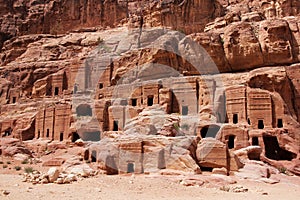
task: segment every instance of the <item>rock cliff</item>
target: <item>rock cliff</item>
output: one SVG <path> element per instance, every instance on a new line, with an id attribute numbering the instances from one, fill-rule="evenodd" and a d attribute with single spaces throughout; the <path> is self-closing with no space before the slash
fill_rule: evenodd
<path id="1" fill-rule="evenodd" d="M 251 146 L 261 146 L 260 156 L 249 153 L 248 157 L 262 160 L 276 166 L 288 166 L 291 172 L 300 174 L 297 164 L 285 164 L 285 159 L 299 164 L 300 134 L 300 94 L 300 2 L 295 0 L 212 0 L 153 0 L 147 1 L 125 0 L 0 0 L 0 103 L 0 129 L 1 137 L 13 137 L 25 140 L 43 138 L 74 141 L 80 138 L 87 141 L 97 141 L 104 139 L 100 144 L 113 148 L 118 147 L 112 152 L 124 152 L 122 159 L 116 158 L 119 153 L 100 155 L 101 147 L 91 147 L 90 152 L 95 151 L 99 162 L 103 164 L 104 168 L 110 169 L 111 162 L 122 162 L 115 165 L 122 166 L 122 172 L 126 171 L 126 164 L 134 151 L 134 164 L 142 173 L 144 165 L 153 170 L 152 161 L 159 158 L 161 162 L 159 170 L 169 166 L 171 170 L 178 166 L 182 170 L 199 172 L 199 166 L 204 169 L 224 167 L 228 170 L 236 170 L 242 166 L 233 151 Z M 188 141 L 193 141 L 191 145 L 180 145 L 178 152 L 172 150 L 173 138 L 186 136 Z M 149 150 L 151 154 L 147 162 L 139 155 Z M 130 135 L 137 135 L 138 141 L 127 142 Z M 203 140 L 207 137 L 213 137 L 219 141 Z M 209 160 L 220 159 L 217 165 Z M 200 149 L 210 149 L 207 155 Z M 162 150 L 167 145 L 167 152 Z"/>

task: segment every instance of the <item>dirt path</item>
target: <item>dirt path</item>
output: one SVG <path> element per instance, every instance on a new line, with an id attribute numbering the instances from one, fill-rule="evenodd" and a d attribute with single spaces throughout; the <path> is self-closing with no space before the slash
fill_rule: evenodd
<path id="1" fill-rule="evenodd" d="M 249 188 L 249 192 L 241 193 L 226 192 L 216 188 L 210 188 L 191 186 L 193 187 L 187 187 L 175 182 L 169 180 L 165 177 L 160 178 L 148 176 L 100 176 L 81 180 L 71 184 L 59 185 L 55 184 L 39 185 L 34 185 L 22 182 L 22 176 L 9 174 L 0 174 L 0 199 L 23 200 L 33 200 L 37 199 L 46 200 L 55 200 L 59 199 L 70 200 L 129 200 L 142 200 L 159 199 L 157 200 L 202 199 L 208 200 L 217 199 L 249 199 L 253 200 L 276 199 L 285 199 L 294 200 L 299 199 L 300 193 L 300 185 L 297 180 L 293 181 L 288 180 L 274 185 L 259 182 L 247 181 L 240 181 L 236 184 Z M 7 196 L 3 195 L 3 190 L 10 192 Z"/>

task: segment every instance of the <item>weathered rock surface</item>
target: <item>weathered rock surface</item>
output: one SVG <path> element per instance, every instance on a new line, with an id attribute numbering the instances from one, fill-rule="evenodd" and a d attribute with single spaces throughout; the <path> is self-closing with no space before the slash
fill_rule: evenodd
<path id="1" fill-rule="evenodd" d="M 226 28 L 224 34 L 224 50 L 228 61 L 233 71 L 237 71 L 242 66 L 249 67 L 250 69 L 256 66 L 260 66 L 264 64 L 263 56 L 262 54 L 260 45 L 258 40 L 254 33 L 253 28 L 250 23 L 240 22 L 242 23 L 235 23 L 227 27 Z"/>
<path id="2" fill-rule="evenodd" d="M 227 176 L 228 174 L 227 169 L 223 167 L 221 168 L 215 168 L 212 170 L 212 174 L 224 175 Z"/>
<path id="3" fill-rule="evenodd" d="M 203 29 L 206 23 L 213 19 L 221 14 L 223 9 L 217 1 L 215 2 L 194 0 L 190 1 L 157 1 L 153 0 L 149 1 L 126 1 L 108 0 L 102 1 L 90 0 L 86 1 L 66 0 L 51 0 L 42 2 L 33 0 L 19 0 L 9 1 L 1 0 L 0 5 L 1 15 L 0 45 L 4 41 L 14 36 L 28 34 L 58 34 L 73 30 L 77 30 L 96 31 L 98 26 L 103 28 L 110 27 L 115 27 L 128 21 L 131 27 L 156 26 L 167 26 L 172 27 L 178 30 L 183 30 L 189 32 L 195 32 Z M 199 9 L 203 9 L 201 13 L 198 12 Z"/>
<path id="4" fill-rule="evenodd" d="M 245 159 L 258 160 L 260 159 L 260 155 L 262 152 L 262 148 L 259 146 L 251 146 L 247 147 L 237 150 L 233 153 L 236 153 L 234 154 L 241 158 L 247 160 Z"/>
<path id="5" fill-rule="evenodd" d="M 227 168 L 227 148 L 225 144 L 215 139 L 211 138 L 203 138 L 199 143 L 197 149 L 197 158 L 200 165 L 201 166 L 206 167 L 217 168 L 221 168 L 223 167 Z"/>
<path id="6" fill-rule="evenodd" d="M 52 183 L 57 180 L 57 179 L 59 176 L 59 170 L 57 168 L 53 167 L 51 167 L 48 171 L 47 173 L 49 180 L 50 183 Z"/>
<path id="7" fill-rule="evenodd" d="M 69 172 L 71 174 L 80 175 L 82 177 L 88 177 L 93 174 L 94 170 L 91 168 L 86 164 L 82 164 L 80 165 L 76 165 L 72 167 L 68 168 L 65 169 L 65 171 Z"/>
<path id="8" fill-rule="evenodd" d="M 171 138 L 162 136 L 150 137 L 143 136 L 138 139 L 130 137 L 126 137 L 117 139 L 105 139 L 96 144 L 90 146 L 88 150 L 92 153 L 95 152 L 94 156 L 98 163 L 102 166 L 101 169 L 106 170 L 108 174 L 123 173 L 128 172 L 128 163 L 132 163 L 134 167 L 132 171 L 136 173 L 149 172 L 157 172 L 161 169 L 167 169 L 176 170 L 193 173 L 200 173 L 201 171 L 192 156 L 195 152 L 195 142 L 193 137 L 181 137 Z"/>
<path id="9" fill-rule="evenodd" d="M 0 139 L 1 146 L 0 147 L 2 156 L 15 157 L 13 156 L 21 158 L 22 157 L 32 157 L 32 152 L 22 144 L 20 144 L 20 141 L 12 138 L 2 138 L 3 139 Z"/>
<path id="10" fill-rule="evenodd" d="M 61 166 L 65 161 L 65 159 L 61 158 L 53 158 L 49 160 L 48 160 L 44 162 L 43 161 L 43 166 Z"/>
<path id="11" fill-rule="evenodd" d="M 247 179 L 260 180 L 264 182 L 267 182 L 272 183 L 273 181 L 277 182 L 276 181 L 272 179 L 272 174 L 278 174 L 279 172 L 276 168 L 272 167 L 269 166 L 259 161 L 247 161 L 244 167 L 237 172 L 235 172 L 235 175 L 242 178 Z M 267 180 L 265 179 L 270 179 L 272 180 Z"/>
<path id="12" fill-rule="evenodd" d="M 50 183 L 63 184 L 69 184 L 78 180 L 79 178 L 86 177 L 93 175 L 95 174 L 91 174 L 82 176 L 82 172 L 81 171 L 77 171 L 73 173 L 70 173 L 60 172 L 57 168 L 53 167 L 54 168 L 50 168 L 48 172 L 44 174 L 39 172 L 40 171 L 34 171 L 31 173 L 25 173 L 23 174 L 24 178 L 23 182 L 29 182 L 33 184 L 46 184 Z"/>
<path id="13" fill-rule="evenodd" d="M 75 142 L 78 146 L 88 146 L 83 158 L 95 163 L 108 174 L 158 171 L 163 169 L 199 173 L 201 168 L 226 168 L 228 172 L 237 170 L 242 166 L 238 157 L 244 158 L 243 162 L 261 159 L 274 166 L 285 168 L 299 175 L 300 123 L 299 85 L 300 69 L 300 47 L 299 2 L 291 0 L 278 0 L 260 1 L 256 0 L 216 1 L 185 0 L 181 1 L 118 1 L 114 0 L 100 1 L 50 0 L 44 1 L 26 0 L 0 1 L 0 104 L 0 137 L 19 139 L 1 140 L 1 154 L 11 156 L 21 153 L 33 156 L 27 147 L 33 151 L 48 153 L 67 148 L 65 143 L 55 142 L 48 144 L 51 140 Z M 86 176 L 85 166 L 79 166 L 75 171 Z M 62 161 L 51 160 L 47 165 L 61 165 Z M 166 28 L 149 29 L 160 26 L 178 30 L 169 32 Z M 59 177 L 56 182 L 63 183 L 66 177 Z M 17 141 L 31 141 L 20 145 Z M 89 141 L 100 141 L 91 145 Z M 48 141 L 34 140 L 40 138 Z M 70 176 L 65 182 L 70 182 Z"/>
<path id="14" fill-rule="evenodd" d="M 165 113 L 163 109 L 157 108 L 149 108 L 151 109 L 146 109 L 141 112 L 138 116 L 132 119 L 132 121 L 128 122 L 124 128 L 124 134 L 131 135 L 137 134 L 154 135 L 161 135 L 173 137 L 183 135 L 182 131 L 179 128 L 180 121 L 179 116 L 173 115 L 175 116 L 170 116 Z"/>

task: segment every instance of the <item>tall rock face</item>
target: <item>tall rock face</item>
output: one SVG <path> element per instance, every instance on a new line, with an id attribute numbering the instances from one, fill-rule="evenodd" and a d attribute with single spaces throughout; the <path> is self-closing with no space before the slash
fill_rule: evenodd
<path id="1" fill-rule="evenodd" d="M 224 9 L 217 0 L 210 1 L 196 0 L 166 0 L 161 2 L 155 7 L 151 7 L 149 17 L 154 16 L 158 22 L 161 19 L 160 25 L 170 27 L 174 29 L 188 33 L 198 32 L 202 30 L 205 24 L 217 17 L 223 14 Z"/>
<path id="2" fill-rule="evenodd" d="M 214 137 L 218 142 L 208 143 L 206 147 L 213 148 L 213 144 L 219 144 L 222 150 L 221 162 L 228 161 L 217 167 L 225 167 L 236 159 L 232 151 L 250 146 L 261 146 L 261 157 L 267 160 L 299 160 L 300 138 L 300 84 L 300 3 L 295 0 L 99 0 L 0 0 L 0 137 L 12 137 L 24 139 L 43 138 L 56 140 L 79 139 L 96 141 L 106 137 L 114 138 L 117 143 L 119 137 L 134 135 L 152 138 L 158 136 L 164 139 L 189 136 L 197 137 L 196 143 L 206 137 Z M 159 169 L 164 167 L 164 159 L 169 152 L 173 155 L 176 150 L 171 148 L 165 154 L 156 143 L 146 145 L 141 140 L 126 150 L 142 152 L 147 149 L 153 150 L 149 160 L 161 160 Z M 191 164 L 191 169 L 198 169 L 198 165 L 205 168 L 216 167 L 212 162 L 198 163 L 196 147 L 201 145 L 194 144 L 178 155 L 188 155 L 183 166 Z M 109 162 L 116 155 L 105 155 Z M 121 162 L 125 171 L 127 161 Z M 130 163 L 130 169 L 135 163 Z"/>
<path id="3" fill-rule="evenodd" d="M 263 65 L 264 62 L 260 44 L 257 37 L 256 37 L 252 27 L 249 23 L 238 22 L 227 27 L 226 28 L 224 34 L 224 49 L 227 59 L 232 70 L 238 70 L 242 66 L 249 68 L 254 68 L 252 67 Z"/>
<path id="4" fill-rule="evenodd" d="M 116 1 L 80 0 L 47 0 L 43 1 L 33 0 L 14 0 L 10 1 L 2 0 L 0 1 L 1 17 L 0 21 L 1 25 L 1 32 L 9 37 L 19 35 L 43 33 L 58 34 L 77 29 L 88 27 L 94 27 L 99 25 L 104 26 L 114 26 L 118 24 L 122 18 L 126 18 L 126 7 L 122 4 L 120 4 Z"/>
<path id="5" fill-rule="evenodd" d="M 167 26 L 189 33 L 203 30 L 205 24 L 221 14 L 223 9 L 217 1 L 189 0 L 168 0 L 160 1 L 152 0 L 148 1 L 126 0 L 46 0 L 42 1 L 36 0 L 1 0 L 0 3 L 0 48 L 4 41 L 12 37 L 19 35 L 43 33 L 44 34 L 59 34 L 78 29 L 102 27 L 102 28 L 115 27 L 124 23 L 129 22 L 134 26 Z"/>
<path id="6" fill-rule="evenodd" d="M 33 34 L 58 34 L 65 33 L 69 31 L 90 28 L 90 29 L 100 28 L 115 27 L 125 23 L 129 23 L 131 27 L 136 27 L 145 26 L 150 27 L 163 26 L 178 30 L 187 33 L 202 32 L 205 26 L 210 22 L 217 18 L 217 27 L 223 27 L 235 21 L 250 21 L 262 19 L 266 19 L 281 18 L 287 16 L 295 16 L 300 13 L 299 2 L 292 0 L 269 0 L 261 1 L 239 0 L 232 1 L 216 0 L 211 1 L 201 0 L 140 0 L 142 1 L 134 0 L 46 0 L 42 1 L 36 0 L 0 0 L 0 22 L 1 26 L 0 33 L 0 48 L 3 42 L 10 38 L 18 35 Z M 224 22 L 219 21 L 224 18 Z"/>

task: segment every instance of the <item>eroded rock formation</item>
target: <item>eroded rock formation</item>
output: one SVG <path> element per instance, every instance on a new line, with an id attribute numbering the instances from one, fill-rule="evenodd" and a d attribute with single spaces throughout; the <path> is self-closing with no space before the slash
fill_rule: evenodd
<path id="1" fill-rule="evenodd" d="M 0 131 L 1 137 L 13 137 L 21 140 L 46 139 L 74 142 L 78 139 L 97 142 L 89 145 L 84 157 L 99 164 L 109 174 L 132 172 L 140 173 L 157 171 L 165 168 L 197 173 L 214 168 L 224 168 L 229 172 L 241 168 L 243 159 L 261 160 L 278 167 L 287 167 L 291 172 L 299 174 L 300 122 L 299 90 L 300 54 L 299 50 L 300 38 L 300 6 L 298 1 L 286 0 L 252 1 L 248 0 L 226 1 L 175 0 L 127 1 L 114 0 L 100 1 L 89 0 L 83 1 L 48 0 L 43 2 L 30 0 L 0 1 L 0 59 Z"/>

